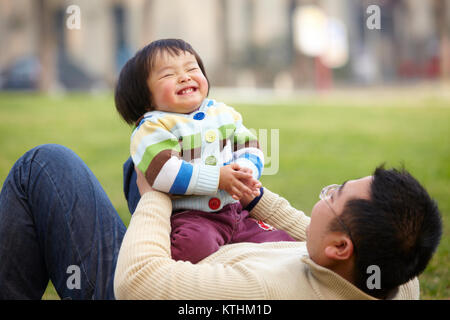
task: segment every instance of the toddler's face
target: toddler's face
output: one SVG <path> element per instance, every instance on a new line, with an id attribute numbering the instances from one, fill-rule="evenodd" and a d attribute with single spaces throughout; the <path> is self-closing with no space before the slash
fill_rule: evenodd
<path id="1" fill-rule="evenodd" d="M 190 113 L 197 109 L 206 97 L 208 90 L 208 83 L 200 68 L 194 55 L 188 52 L 181 52 L 178 56 L 172 55 L 166 52 L 161 52 L 156 56 L 152 70 L 147 82 L 148 86 L 153 98 L 152 105 L 157 110 L 180 113 Z"/>

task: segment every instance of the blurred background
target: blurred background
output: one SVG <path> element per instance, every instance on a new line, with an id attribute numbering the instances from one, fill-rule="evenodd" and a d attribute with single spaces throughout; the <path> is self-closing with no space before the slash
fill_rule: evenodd
<path id="1" fill-rule="evenodd" d="M 84 160 L 99 180 L 126 226 L 131 218 L 122 187 L 122 164 L 129 156 L 129 141 L 132 128 L 120 119 L 114 107 L 113 88 L 122 66 L 139 49 L 154 40 L 162 38 L 181 38 L 189 42 L 203 59 L 212 88 L 209 96 L 232 106 L 243 115 L 245 125 L 250 129 L 278 130 L 277 140 L 268 139 L 266 150 L 272 150 L 272 144 L 277 143 L 279 153 L 266 155 L 266 168 L 275 156 L 279 159 L 276 174 L 261 177 L 264 186 L 288 199 L 292 205 L 309 214 L 323 186 L 368 175 L 383 162 L 388 167 L 405 166 L 425 187 L 438 203 L 444 219 L 444 235 L 436 254 L 420 278 L 422 299 L 450 299 L 450 0 L 113 0 L 0 0 L 0 183 L 4 181 L 14 163 L 23 153 L 39 144 L 58 143 L 71 148 Z M 58 299 L 57 291 L 50 282 L 43 299 Z"/>
<path id="2" fill-rule="evenodd" d="M 274 89 L 286 93 L 299 88 L 328 89 L 335 87 L 404 84 L 421 81 L 448 81 L 450 76 L 450 1 L 446 0 L 192 0 L 131 0 L 127 1 L 115 0 L 0 0 L 0 89 L 40 90 L 44 92 L 80 90 L 95 91 L 113 88 L 118 73 L 123 65 L 138 49 L 158 38 L 175 37 L 189 41 L 203 59 L 213 87 Z"/>

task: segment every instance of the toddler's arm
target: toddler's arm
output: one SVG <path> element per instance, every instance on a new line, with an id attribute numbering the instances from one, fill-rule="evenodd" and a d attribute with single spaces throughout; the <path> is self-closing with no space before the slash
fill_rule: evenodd
<path id="1" fill-rule="evenodd" d="M 195 165 L 181 159 L 181 148 L 177 137 L 170 132 L 160 121 L 145 121 L 133 134 L 131 138 L 131 153 L 134 164 L 145 176 L 148 182 L 154 189 L 171 194 L 184 195 L 196 194 L 199 195 L 212 195 L 216 193 L 218 188 L 221 167 L 201 164 Z"/>
<path id="2" fill-rule="evenodd" d="M 241 116 L 238 112 L 234 111 L 236 120 L 235 123 L 236 129 L 234 133 L 233 139 L 233 143 L 234 147 L 233 150 L 233 154 L 234 162 L 239 164 L 242 167 L 251 169 L 254 178 L 258 180 L 261 176 L 264 166 L 264 155 L 259 146 L 257 138 L 252 132 L 243 125 Z"/>

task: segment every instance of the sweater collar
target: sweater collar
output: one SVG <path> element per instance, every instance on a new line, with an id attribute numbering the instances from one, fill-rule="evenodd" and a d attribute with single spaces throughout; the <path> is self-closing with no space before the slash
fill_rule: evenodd
<path id="1" fill-rule="evenodd" d="M 353 300 L 375 300 L 377 299 L 365 293 L 348 281 L 329 269 L 321 266 L 317 264 L 308 257 L 310 256 L 303 256 L 302 261 L 308 266 L 312 276 L 317 281 L 311 281 L 311 285 L 316 293 L 321 299 L 330 300 L 340 299 Z"/>
<path id="2" fill-rule="evenodd" d="M 188 117 L 191 115 L 200 111 L 202 111 L 208 106 L 212 105 L 214 101 L 209 99 L 205 98 L 197 109 L 192 112 L 188 114 L 177 114 L 179 115 Z M 138 119 L 135 123 L 135 127 L 138 127 L 143 119 L 149 116 L 158 111 L 155 110 L 153 110 L 147 112 Z M 159 111 L 159 112 L 163 112 L 161 111 Z"/>

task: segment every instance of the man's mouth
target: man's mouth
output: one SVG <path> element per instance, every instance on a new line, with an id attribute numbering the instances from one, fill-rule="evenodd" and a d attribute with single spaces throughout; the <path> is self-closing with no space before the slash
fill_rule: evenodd
<path id="1" fill-rule="evenodd" d="M 189 94 L 198 90 L 197 89 L 196 87 L 188 87 L 186 88 L 185 88 L 177 92 L 177 95 L 182 95 Z"/>

